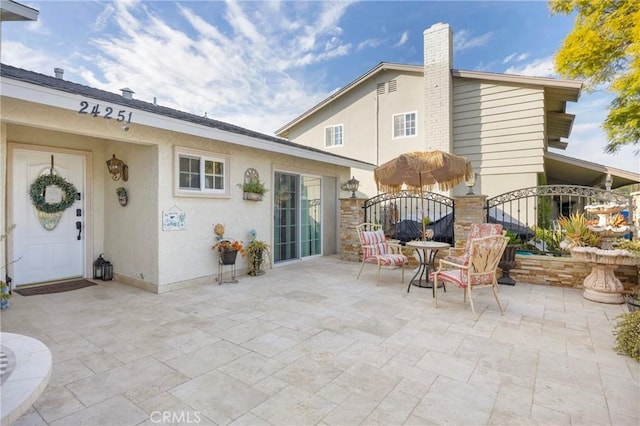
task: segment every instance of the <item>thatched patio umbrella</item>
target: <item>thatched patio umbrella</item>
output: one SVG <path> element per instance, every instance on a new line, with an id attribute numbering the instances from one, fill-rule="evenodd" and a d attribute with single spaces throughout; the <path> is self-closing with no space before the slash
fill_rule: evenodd
<path id="1" fill-rule="evenodd" d="M 442 151 L 436 150 L 430 151 L 405 153 L 377 167 L 374 171 L 374 177 L 380 192 L 399 192 L 404 189 L 421 193 L 428 191 L 436 187 L 441 190 L 448 190 L 469 179 L 473 176 L 471 162 L 466 158 Z M 425 237 L 425 222 L 421 219 L 423 240 Z"/>

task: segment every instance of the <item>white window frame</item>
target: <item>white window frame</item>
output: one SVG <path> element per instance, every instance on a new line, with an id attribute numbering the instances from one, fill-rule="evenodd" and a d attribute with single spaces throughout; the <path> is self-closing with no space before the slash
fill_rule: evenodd
<path id="1" fill-rule="evenodd" d="M 392 124 L 391 128 L 392 132 L 392 138 L 395 139 L 407 138 L 416 136 L 418 131 L 417 115 L 417 111 L 411 111 L 409 112 L 394 114 L 392 117 Z M 407 134 L 407 116 L 412 115 L 414 116 L 414 130 L 413 134 Z M 396 120 L 396 117 L 403 117 L 402 127 L 403 126 L 402 130 L 403 134 L 399 135 L 396 135 L 396 128 L 395 124 Z"/>
<path id="2" fill-rule="evenodd" d="M 176 146 L 174 149 L 174 196 L 222 198 L 228 198 L 230 195 L 230 175 L 229 171 L 230 165 L 230 156 L 222 154 Z M 180 187 L 180 159 L 183 157 L 195 158 L 199 160 L 200 187 L 191 189 L 183 188 Z M 205 188 L 205 178 L 204 165 L 206 161 L 219 162 L 223 164 L 223 188 L 219 189 Z"/>
<path id="3" fill-rule="evenodd" d="M 324 143 L 325 148 L 333 148 L 340 147 L 344 146 L 344 124 L 338 124 L 336 125 L 328 126 L 324 127 L 324 139 L 325 145 Z M 341 139 L 339 144 L 335 144 L 335 132 L 337 128 L 340 128 Z M 330 141 L 327 140 L 327 130 L 332 129 L 332 140 Z"/>

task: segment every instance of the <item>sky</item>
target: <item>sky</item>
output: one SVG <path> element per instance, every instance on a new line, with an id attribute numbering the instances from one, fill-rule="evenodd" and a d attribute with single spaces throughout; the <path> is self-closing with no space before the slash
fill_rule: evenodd
<path id="1" fill-rule="evenodd" d="M 554 71 L 553 59 L 563 40 L 573 29 L 574 16 L 552 15 L 545 1 L 234 1 L 147 1 L 133 0 L 111 1 L 18 1 L 39 10 L 37 22 L 3 22 L 0 57 L 2 63 L 50 75 L 56 67 L 63 68 L 66 80 L 117 93 L 125 86 L 133 90 L 135 98 L 226 122 L 271 135 L 278 129 L 322 100 L 382 62 L 418 65 L 423 64 L 423 31 L 438 22 L 449 23 L 454 33 L 454 68 L 459 69 L 544 77 L 562 78 Z M 601 128 L 613 96 L 604 88 L 592 93 L 583 92 L 577 103 L 568 103 L 566 112 L 577 115 L 567 150 L 550 150 L 567 156 L 640 173 L 640 158 L 637 147 L 628 146 L 615 155 L 603 153 L 607 138 Z"/>

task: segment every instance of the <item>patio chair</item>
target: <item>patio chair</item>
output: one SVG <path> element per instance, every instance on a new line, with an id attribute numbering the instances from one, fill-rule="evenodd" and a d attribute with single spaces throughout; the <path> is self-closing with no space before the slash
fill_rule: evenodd
<path id="1" fill-rule="evenodd" d="M 464 247 L 451 247 L 447 256 L 445 256 L 445 260 L 462 265 L 466 264 L 468 260 L 471 241 L 472 239 L 494 235 L 504 235 L 505 233 L 501 224 L 482 223 L 471 223 L 470 230 Z"/>
<path id="2" fill-rule="evenodd" d="M 439 268 L 431 274 L 435 291 L 435 304 L 437 308 L 437 288 L 438 282 L 451 282 L 464 290 L 464 302 L 468 296 L 474 318 L 477 319 L 472 296 L 473 290 L 490 287 L 492 290 L 501 314 L 504 314 L 498 295 L 498 290 L 496 274 L 499 262 L 508 242 L 508 238 L 501 235 L 493 235 L 469 240 L 469 255 L 467 263 L 463 265 L 442 259 L 439 263 Z"/>
<path id="3" fill-rule="evenodd" d="M 404 267 L 408 262 L 408 258 L 402 252 L 402 247 L 399 243 L 387 241 L 384 233 L 381 229 L 380 225 L 371 223 L 363 223 L 356 226 L 359 240 L 363 251 L 361 268 L 357 276 L 358 280 L 366 263 L 377 264 L 376 286 L 379 282 L 380 270 L 382 266 L 387 266 L 400 267 L 402 271 L 402 283 L 404 283 Z"/>

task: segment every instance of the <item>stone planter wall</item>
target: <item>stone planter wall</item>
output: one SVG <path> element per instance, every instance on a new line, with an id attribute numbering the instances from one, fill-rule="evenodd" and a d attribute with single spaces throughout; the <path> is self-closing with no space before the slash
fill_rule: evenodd
<path id="1" fill-rule="evenodd" d="M 591 271 L 591 266 L 585 262 L 579 261 L 570 257 L 532 256 L 517 255 L 515 268 L 511 269 L 510 274 L 517 282 L 564 287 L 580 288 L 585 278 Z M 341 218 L 339 234 L 341 247 L 340 260 L 360 262 L 360 246 L 355 227 L 364 221 L 363 199 L 355 199 L 347 198 L 341 199 L 340 209 Z M 469 231 L 470 224 L 474 222 L 484 222 L 484 204 L 487 198 L 483 196 L 465 196 L 456 198 L 455 221 L 455 246 L 460 247 L 464 245 Z M 639 273 L 640 267 L 623 265 L 616 269 L 615 275 L 624 285 L 625 289 L 629 289 L 640 284 Z M 405 253 L 409 258 L 409 267 L 413 268 L 417 267 L 417 263 L 412 254 L 413 250 L 405 249 Z M 437 260 L 447 254 L 445 249 L 438 253 Z"/>
<path id="2" fill-rule="evenodd" d="M 588 263 L 574 259 L 570 257 L 558 257 L 516 254 L 516 266 L 510 271 L 510 275 L 518 282 L 564 287 L 581 287 L 584 280 L 591 271 L 591 267 Z M 639 284 L 638 266 L 621 265 L 615 270 L 615 274 L 627 290 Z"/>

